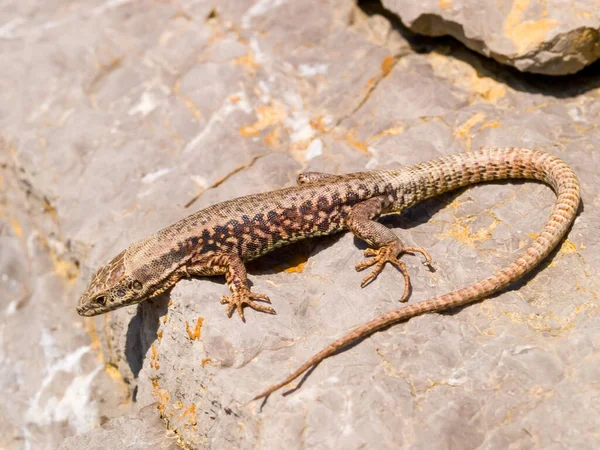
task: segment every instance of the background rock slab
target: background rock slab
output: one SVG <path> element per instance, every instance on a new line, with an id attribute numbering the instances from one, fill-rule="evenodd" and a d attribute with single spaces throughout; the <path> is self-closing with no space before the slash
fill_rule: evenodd
<path id="1" fill-rule="evenodd" d="M 596 1 L 578 0 L 573 2 L 525 0 L 496 1 L 462 0 L 381 0 L 384 7 L 398 15 L 406 26 L 415 32 L 430 36 L 451 35 L 472 49 L 505 64 L 513 66 L 521 71 L 553 75 L 573 74 L 600 58 L 600 9 Z"/>
<path id="2" fill-rule="evenodd" d="M 116 449 L 129 450 L 175 450 L 182 448 L 177 443 L 177 436 L 173 433 L 165 433 L 162 423 L 156 413 L 154 405 L 148 405 L 132 416 L 119 417 L 108 422 L 101 427 L 85 434 L 67 438 L 57 450 L 68 450 L 84 448 L 90 450 Z"/>
<path id="3" fill-rule="evenodd" d="M 366 13 L 351 2 L 137 2 L 120 1 L 103 4 L 42 7 L 19 2 L 7 9 L 0 50 L 6 69 L 0 73 L 2 139 L 1 279 L 2 297 L 0 380 L 9 397 L 2 410 L 4 448 L 54 448 L 67 435 L 83 433 L 64 442 L 63 448 L 84 448 L 108 433 L 129 442 L 169 442 L 171 433 L 190 448 L 359 448 L 507 448 L 597 448 L 599 356 L 598 287 L 599 160 L 597 148 L 600 114 L 597 66 L 560 81 L 516 73 L 452 43 L 413 36 L 381 16 Z M 511 291 L 455 312 L 421 317 L 375 335 L 320 365 L 293 394 L 248 404 L 250 398 L 350 328 L 398 305 L 400 278 L 390 269 L 366 290 L 358 287 L 363 275 L 352 271 L 365 246 L 348 235 L 319 239 L 284 249 L 249 266 L 254 288 L 271 296 L 277 317 L 247 311 L 247 324 L 226 317 L 218 299 L 228 290 L 219 279 L 186 280 L 161 298 L 89 321 L 75 316 L 74 304 L 95 270 L 127 245 L 196 210 L 225 199 L 293 184 L 297 173 L 307 169 L 338 173 L 407 164 L 460 151 L 509 145 L 543 148 L 572 164 L 582 181 L 584 207 L 565 243 L 539 271 Z M 432 274 L 415 258 L 405 258 L 415 286 L 411 302 L 424 299 L 476 280 L 507 264 L 543 225 L 555 198 L 549 188 L 533 183 L 502 183 L 479 186 L 432 200 L 386 222 L 412 244 L 428 247 L 439 269 Z M 73 414 L 55 414 L 58 405 L 72 405 Z M 157 434 L 153 411 L 165 426 Z"/>

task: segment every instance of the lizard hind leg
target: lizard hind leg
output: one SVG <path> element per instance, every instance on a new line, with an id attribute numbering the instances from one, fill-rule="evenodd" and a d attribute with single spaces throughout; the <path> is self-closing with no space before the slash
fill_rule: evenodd
<path id="1" fill-rule="evenodd" d="M 375 197 L 355 205 L 348 216 L 347 223 L 354 235 L 365 241 L 375 248 L 367 248 L 364 253 L 365 257 L 374 257 L 356 265 L 356 270 L 361 271 L 369 267 L 376 266 L 373 270 L 361 283 L 361 287 L 364 287 L 376 278 L 388 262 L 397 268 L 403 275 L 405 287 L 403 295 L 399 301 L 406 301 L 410 293 L 410 278 L 404 263 L 399 260 L 399 256 L 404 253 L 414 254 L 419 253 L 423 255 L 426 265 L 430 265 L 432 260 L 426 249 L 415 247 L 405 247 L 398 237 L 388 228 L 374 220 L 379 217 L 386 201 L 385 197 Z"/>

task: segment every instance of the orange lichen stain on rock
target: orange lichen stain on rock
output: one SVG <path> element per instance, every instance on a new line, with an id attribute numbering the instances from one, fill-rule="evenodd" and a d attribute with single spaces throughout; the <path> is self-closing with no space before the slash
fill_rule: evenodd
<path id="1" fill-rule="evenodd" d="M 74 283 L 78 276 L 79 272 L 79 266 L 72 262 L 59 257 L 56 252 L 56 248 L 50 245 L 46 238 L 39 232 L 37 236 L 40 243 L 48 253 L 53 264 L 55 273 L 61 277 L 67 280 L 70 284 Z"/>
<path id="2" fill-rule="evenodd" d="M 481 126 L 479 128 L 480 131 L 487 128 L 498 128 L 496 127 L 500 126 L 500 122 L 496 121 L 488 121 L 481 124 Z"/>
<path id="3" fill-rule="evenodd" d="M 303 272 L 305 267 L 308 260 L 308 255 L 298 254 L 296 255 L 295 255 L 291 262 L 292 266 L 285 269 L 284 271 L 288 273 L 301 273 Z"/>
<path id="4" fill-rule="evenodd" d="M 212 362 L 212 359 L 210 358 L 203 358 L 201 362 L 201 366 L 204 368 L 206 364 L 208 364 Z"/>
<path id="5" fill-rule="evenodd" d="M 58 217 L 57 211 L 55 207 L 46 199 L 44 198 L 42 203 L 42 207 L 43 207 L 45 213 L 49 214 L 51 218 L 55 221 L 57 221 Z"/>
<path id="6" fill-rule="evenodd" d="M 473 216 L 459 218 L 452 223 L 449 230 L 443 233 L 438 235 L 439 239 L 453 238 L 462 243 L 470 247 L 475 247 L 476 243 L 485 241 L 492 237 L 492 232 L 497 226 L 499 222 L 495 220 L 487 227 L 479 229 L 477 232 L 472 232 L 469 226 L 469 224 L 477 217 Z"/>
<path id="7" fill-rule="evenodd" d="M 441 9 L 447 9 L 451 7 L 452 5 L 452 1 L 450 0 L 439 0 L 438 4 Z"/>
<path id="8" fill-rule="evenodd" d="M 585 262 L 581 254 L 580 254 L 576 244 L 569 240 L 565 239 L 560 246 L 559 250 L 556 257 L 552 259 L 548 266 L 553 267 L 557 265 L 564 255 L 571 254 L 575 254 L 579 256 L 582 260 L 585 264 Z"/>
<path id="9" fill-rule="evenodd" d="M 310 119 L 309 122 L 310 126 L 315 130 L 321 133 L 326 133 L 330 132 L 325 122 L 325 116 L 321 114 L 314 119 Z"/>
<path id="10" fill-rule="evenodd" d="M 78 276 L 79 271 L 79 267 L 73 263 L 69 261 L 58 258 L 54 252 L 51 252 L 50 256 L 52 261 L 54 265 L 55 273 L 64 278 L 70 283 L 74 283 Z"/>
<path id="11" fill-rule="evenodd" d="M 233 95 L 228 98 L 228 101 L 233 104 L 238 103 L 241 99 L 242 98 L 238 95 Z"/>
<path id="12" fill-rule="evenodd" d="M 600 306 L 598 305 L 599 293 L 595 290 L 591 290 L 586 287 L 582 286 L 578 279 L 577 281 L 576 279 L 576 285 L 575 290 L 580 293 L 586 295 L 590 296 L 592 299 L 592 305 L 594 308 L 598 308 Z M 586 305 L 591 302 L 587 302 L 584 304 L 579 306 L 583 306 Z"/>
<path id="13" fill-rule="evenodd" d="M 596 125 L 594 124 L 583 126 L 579 124 L 573 124 L 573 126 L 577 132 L 582 134 L 587 132 L 596 128 Z"/>
<path id="14" fill-rule="evenodd" d="M 196 320 L 196 324 L 193 331 L 186 320 L 186 331 L 190 340 L 200 340 L 201 334 L 201 329 L 203 324 L 204 318 L 200 317 Z"/>
<path id="15" fill-rule="evenodd" d="M 572 242 L 567 239 L 562 243 L 562 244 L 560 248 L 560 252 L 566 254 L 574 253 L 578 253 L 577 246 Z"/>
<path id="16" fill-rule="evenodd" d="M 194 403 L 185 408 L 182 413 L 178 417 L 179 420 L 184 418 L 188 419 L 184 424 L 184 428 L 196 428 L 197 424 L 197 418 L 196 407 Z"/>
<path id="17" fill-rule="evenodd" d="M 158 376 L 151 379 L 153 388 L 152 393 L 153 397 L 157 400 L 158 403 L 157 408 L 162 416 L 166 415 L 165 414 L 165 410 L 170 400 L 170 395 L 168 391 L 164 389 L 160 388 Z"/>
<path id="18" fill-rule="evenodd" d="M 84 321 L 85 324 L 84 329 L 91 338 L 91 348 L 97 352 L 97 359 L 99 363 L 104 363 L 104 357 L 101 345 L 98 336 L 93 318 L 86 318 Z"/>
<path id="19" fill-rule="evenodd" d="M 261 132 L 257 129 L 250 126 L 245 126 L 240 128 L 240 132 L 243 137 L 255 136 L 257 135 Z"/>
<path id="20" fill-rule="evenodd" d="M 106 364 L 105 367 L 105 371 L 109 376 L 111 379 L 116 380 L 121 380 L 123 379 L 120 373 L 115 365 L 111 364 Z"/>
<path id="21" fill-rule="evenodd" d="M 375 84 L 379 79 L 379 77 L 371 77 L 367 82 L 365 88 L 368 93 L 373 88 Z"/>
<path id="22" fill-rule="evenodd" d="M 281 137 L 281 127 L 277 125 L 270 133 L 264 137 L 264 142 L 267 146 L 272 148 L 276 148 L 280 145 Z"/>
<path id="23" fill-rule="evenodd" d="M 392 70 L 396 62 L 395 58 L 392 56 L 389 56 L 385 57 L 381 65 L 381 69 L 384 77 L 386 77 Z"/>
<path id="24" fill-rule="evenodd" d="M 455 136 L 464 139 L 470 137 L 470 131 L 472 127 L 481 122 L 482 122 L 485 117 L 485 113 L 479 112 L 472 116 L 456 129 L 454 133 Z"/>
<path id="25" fill-rule="evenodd" d="M 259 134 L 263 130 L 270 126 L 279 124 L 287 117 L 287 112 L 284 106 L 277 102 L 273 102 L 271 105 L 261 105 L 256 108 L 256 112 L 258 119 L 255 123 L 250 125 L 241 127 L 240 132 L 243 136 L 254 136 Z"/>
<path id="26" fill-rule="evenodd" d="M 131 394 L 129 389 L 129 385 L 126 383 L 118 369 L 114 364 L 107 363 L 104 367 L 104 370 L 110 378 L 116 382 L 119 388 L 121 395 L 122 399 L 119 404 L 124 405 L 128 404 L 131 400 Z"/>
<path id="27" fill-rule="evenodd" d="M 575 326 L 575 319 L 581 314 L 591 308 L 597 308 L 596 301 L 591 301 L 576 306 L 570 313 L 564 316 L 557 315 L 555 312 L 551 311 L 540 313 L 524 314 L 512 312 L 502 312 L 504 316 L 509 317 L 512 322 L 518 324 L 526 324 L 538 333 L 547 333 L 554 337 L 560 336 L 562 334 L 570 332 Z"/>
<path id="28" fill-rule="evenodd" d="M 252 51 L 250 51 L 244 56 L 239 57 L 234 60 L 234 64 L 240 65 L 250 73 L 254 74 L 259 65 L 255 59 Z"/>
<path id="29" fill-rule="evenodd" d="M 481 77 L 474 71 L 473 78 L 471 85 L 474 91 L 482 98 L 492 103 L 496 103 L 497 100 L 503 97 L 506 93 L 506 86 L 490 78 L 486 77 Z"/>
<path id="30" fill-rule="evenodd" d="M 177 96 L 182 100 L 187 109 L 191 112 L 192 116 L 197 120 L 201 120 L 202 116 L 202 114 L 200 109 L 188 96 L 182 95 Z"/>
<path id="31" fill-rule="evenodd" d="M 10 220 L 10 222 L 14 232 L 17 237 L 21 238 L 23 237 L 23 233 L 22 228 L 18 220 L 14 218 Z"/>
<path id="32" fill-rule="evenodd" d="M 497 81 L 490 77 L 484 76 L 473 67 L 467 63 L 459 60 L 449 59 L 447 55 L 431 53 L 426 56 L 430 63 L 436 77 L 447 80 L 456 87 L 472 93 L 468 103 L 479 103 L 482 99 L 489 102 L 494 103 L 506 94 L 506 85 Z"/>
<path id="33" fill-rule="evenodd" d="M 154 344 L 152 344 L 151 347 L 151 354 L 152 352 L 150 359 L 150 367 L 155 368 L 153 369 L 157 370 L 161 367 L 158 363 L 160 361 L 160 357 L 156 348 Z"/>
<path id="34" fill-rule="evenodd" d="M 386 129 L 376 134 L 369 139 L 369 142 L 373 142 L 378 140 L 384 137 L 389 136 L 402 134 L 405 130 L 405 126 L 401 123 L 397 125 Z"/>
<path id="35" fill-rule="evenodd" d="M 472 116 L 454 131 L 454 137 L 465 140 L 465 146 L 467 151 L 471 151 L 471 128 L 484 120 L 486 114 L 479 112 Z"/>
<path id="36" fill-rule="evenodd" d="M 525 14 L 530 5 L 530 0 L 515 0 L 504 24 L 504 33 L 512 42 L 518 54 L 522 54 L 532 50 L 546 40 L 548 33 L 558 25 L 558 21 L 547 18 L 542 18 L 538 20 L 524 20 Z M 545 16 L 548 14 L 545 10 L 539 16 Z M 540 3 L 536 2 L 536 6 L 545 7 Z"/>
<path id="37" fill-rule="evenodd" d="M 392 364 L 386 357 L 380 349 L 376 349 L 375 351 L 377 355 L 382 359 L 384 371 L 387 376 L 395 378 L 402 378 L 401 376 L 397 371 Z"/>
<path id="38" fill-rule="evenodd" d="M 366 143 L 362 141 L 357 138 L 355 130 L 348 130 L 344 136 L 344 140 L 350 145 L 354 148 L 368 155 L 368 147 Z"/>
<path id="39" fill-rule="evenodd" d="M 198 120 L 202 119 L 202 114 L 200 108 L 187 96 L 180 93 L 180 83 L 178 80 L 173 87 L 173 92 L 177 98 L 181 100 L 189 111 L 190 111 L 193 117 Z"/>
<path id="40" fill-rule="evenodd" d="M 177 435 L 177 445 L 183 449 L 184 450 L 193 450 L 193 447 L 189 446 L 183 439 L 181 436 Z M 176 433 L 178 432 L 176 431 L 175 431 Z"/>

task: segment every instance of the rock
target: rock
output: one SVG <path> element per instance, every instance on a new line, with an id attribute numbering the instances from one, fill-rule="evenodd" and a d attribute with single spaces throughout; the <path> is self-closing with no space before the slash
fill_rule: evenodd
<path id="1" fill-rule="evenodd" d="M 99 349 L 99 341 L 91 322 L 85 325 L 73 309 L 73 301 L 79 290 L 75 282 L 79 275 L 78 261 L 74 258 L 76 245 L 61 234 L 59 215 L 47 198 L 29 182 L 29 175 L 22 166 L 20 171 L 14 164 L 18 157 L 16 147 L 0 139 L 0 278 L 0 387 L 5 397 L 0 407 L 0 449 L 34 448 L 39 449 L 55 449 L 66 435 L 87 432 L 104 420 L 128 412 L 130 394 L 117 371 L 104 364 L 103 356 Z"/>
<path id="2" fill-rule="evenodd" d="M 594 1 L 578 0 L 574 2 L 515 0 L 505 2 L 470 0 L 382 0 L 383 6 L 400 17 L 403 23 L 414 32 L 430 36 L 448 35 L 457 39 L 471 49 L 524 72 L 552 75 L 573 74 L 600 58 L 600 10 Z"/>
<path id="3" fill-rule="evenodd" d="M 461 448 L 552 447 L 563 441 L 576 448 L 597 448 L 600 411 L 595 397 L 600 367 L 598 288 L 600 200 L 598 77 L 591 71 L 565 77 L 559 85 L 536 75 L 524 75 L 465 49 L 461 44 L 399 33 L 386 17 L 367 14 L 350 1 L 109 2 L 92 5 L 79 3 L 47 8 L 26 0 L 3 9 L 0 136 L 5 144 L 0 149 L 0 383 L 7 396 L 0 410 L 0 448 L 80 448 L 135 445 L 170 449 L 174 439 L 185 448 Z M 246 310 L 246 323 L 227 317 L 218 299 L 229 291 L 220 278 L 185 280 L 158 298 L 90 320 L 76 316 L 74 305 L 95 271 L 126 246 L 197 210 L 226 199 L 294 184 L 299 171 L 339 173 L 411 164 L 453 153 L 497 146 L 534 146 L 569 162 L 581 179 L 584 207 L 565 241 L 537 271 L 497 296 L 459 310 L 423 316 L 381 331 L 318 365 L 289 395 L 274 394 L 264 403 L 249 400 L 338 337 L 371 318 L 398 307 L 402 277 L 390 268 L 365 290 L 352 266 L 362 260 L 364 245 L 347 233 L 287 246 L 248 265 L 254 291 L 270 295 L 277 316 Z M 410 243 L 428 248 L 438 269 L 428 272 L 416 257 L 404 257 L 413 281 L 412 302 L 427 299 L 491 274 L 511 261 L 542 227 L 556 199 L 550 189 L 535 182 L 488 183 L 435 198 L 384 222 Z"/>
<path id="4" fill-rule="evenodd" d="M 128 450 L 177 450 L 181 448 L 177 443 L 177 436 L 170 432 L 164 430 L 163 424 L 156 414 L 154 404 L 143 408 L 136 415 L 121 417 L 109 421 L 101 427 L 82 435 L 67 438 L 56 450 L 77 450 L 81 449 L 92 450 L 117 449 Z"/>

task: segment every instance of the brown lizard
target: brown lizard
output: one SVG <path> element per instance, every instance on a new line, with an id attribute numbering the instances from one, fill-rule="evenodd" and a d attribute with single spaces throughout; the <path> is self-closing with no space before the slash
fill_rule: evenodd
<path id="1" fill-rule="evenodd" d="M 298 176 L 299 185 L 265 193 L 246 196 L 214 205 L 191 215 L 149 237 L 131 245 L 98 271 L 77 304 L 79 315 L 92 316 L 149 299 L 169 289 L 183 277 L 225 275 L 232 296 L 221 298 L 229 316 L 236 310 L 244 321 L 243 305 L 247 305 L 257 310 L 274 314 L 274 309 L 256 301 L 270 302 L 267 296 L 250 292 L 244 262 L 257 258 L 274 249 L 301 239 L 349 230 L 372 247 L 365 250 L 365 256 L 373 258 L 357 264 L 358 271 L 375 265 L 374 270 L 363 280 L 362 287 L 372 281 L 388 262 L 397 267 L 404 277 L 405 289 L 401 301 L 406 301 L 410 288 L 410 281 L 405 265 L 397 258 L 404 253 L 421 253 L 428 265 L 432 260 L 425 250 L 415 247 L 406 247 L 392 231 L 376 221 L 380 215 L 399 212 L 425 199 L 465 186 L 485 181 L 522 178 L 539 180 L 551 186 L 557 195 L 557 201 L 547 223 L 531 245 L 511 264 L 488 278 L 458 290 L 386 313 L 357 328 L 319 352 L 288 377 L 255 397 L 261 398 L 286 385 L 310 368 L 349 344 L 389 325 L 424 313 L 438 311 L 473 302 L 489 295 L 521 277 L 542 261 L 560 241 L 575 218 L 580 201 L 579 182 L 571 168 L 558 158 L 540 151 L 518 148 L 504 148 L 457 154 L 399 169 L 337 175 L 309 172 Z"/>

